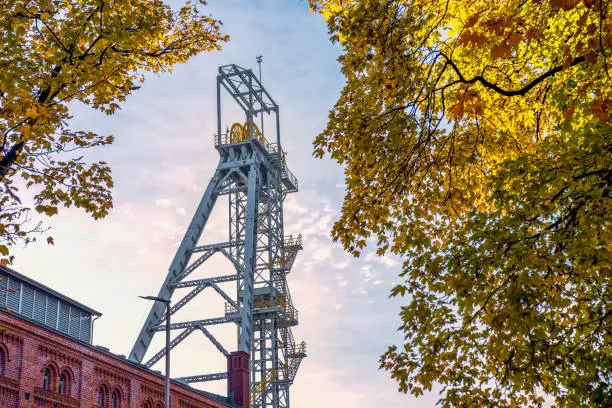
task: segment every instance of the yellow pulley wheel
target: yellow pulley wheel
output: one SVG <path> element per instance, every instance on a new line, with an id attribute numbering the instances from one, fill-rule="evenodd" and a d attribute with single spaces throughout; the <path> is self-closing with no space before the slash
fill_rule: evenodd
<path id="1" fill-rule="evenodd" d="M 265 140 L 262 134 L 255 123 L 252 123 L 253 127 L 253 132 L 256 139 L 259 140 L 265 147 Z M 243 126 L 243 127 L 245 134 L 245 139 L 249 139 L 249 121 L 246 121 Z"/>
<path id="2" fill-rule="evenodd" d="M 234 123 L 231 128 L 230 133 L 230 143 L 237 143 L 245 140 L 246 139 L 244 133 L 245 133 L 243 127 L 240 123 Z"/>

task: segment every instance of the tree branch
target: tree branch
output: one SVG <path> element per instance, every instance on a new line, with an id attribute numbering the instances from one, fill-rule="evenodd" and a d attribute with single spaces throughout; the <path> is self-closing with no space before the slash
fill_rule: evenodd
<path id="1" fill-rule="evenodd" d="M 510 97 L 513 96 L 523 96 L 529 92 L 534 87 L 546 79 L 563 70 L 564 66 L 560 65 L 546 72 L 529 83 L 522 88 L 515 90 L 506 90 L 501 88 L 497 85 L 488 81 L 481 75 L 476 76 L 469 80 L 465 79 L 461 72 L 453 61 L 443 53 L 439 53 L 446 60 L 446 64 L 451 66 L 460 79 L 447 85 L 448 86 L 458 83 L 474 84 L 474 83 L 479 82 L 484 86 L 497 92 L 502 95 Z M 581 56 L 574 59 L 566 68 L 574 66 L 585 61 L 585 56 Z"/>
<path id="2" fill-rule="evenodd" d="M 4 155 L 0 161 L 0 181 L 4 181 L 6 176 L 20 153 L 24 146 L 24 141 L 20 141 L 20 142 L 13 145 L 6 155 Z"/>

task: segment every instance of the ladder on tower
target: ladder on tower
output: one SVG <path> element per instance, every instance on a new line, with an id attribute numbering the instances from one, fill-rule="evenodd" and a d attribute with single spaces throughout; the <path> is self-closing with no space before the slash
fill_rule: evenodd
<path id="1" fill-rule="evenodd" d="M 272 383 L 277 380 L 278 376 L 277 375 L 277 370 L 269 370 L 267 376 L 262 381 L 258 383 L 253 385 L 251 391 L 251 403 L 254 405 L 260 405 L 261 399 L 268 388 L 271 388 Z"/>
<path id="2" fill-rule="evenodd" d="M 288 354 L 289 361 L 289 365 L 287 377 L 288 381 L 293 382 L 300 365 L 301 361 L 306 357 L 306 342 L 301 342 L 297 347 L 294 343 Z"/>
<path id="3" fill-rule="evenodd" d="M 292 235 L 284 237 L 283 253 L 282 257 L 278 261 L 272 268 L 274 270 L 278 269 L 289 273 L 292 269 L 294 263 L 298 252 L 303 249 L 302 242 L 302 235 L 300 234 L 295 237 Z"/>
<path id="4" fill-rule="evenodd" d="M 284 189 L 286 193 L 295 192 L 298 190 L 298 180 L 288 168 L 286 162 L 286 152 L 279 148 L 276 143 L 267 143 L 266 149 L 269 153 L 269 157 L 271 162 L 280 167 L 281 171 L 281 179 L 284 185 Z"/>

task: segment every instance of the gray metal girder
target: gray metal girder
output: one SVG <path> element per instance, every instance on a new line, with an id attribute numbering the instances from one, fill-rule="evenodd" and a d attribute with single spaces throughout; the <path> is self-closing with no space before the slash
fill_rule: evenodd
<path id="1" fill-rule="evenodd" d="M 168 274 L 159 292 L 157 297 L 166 299 L 170 299 L 174 291 L 174 284 L 182 275 L 190 260 L 192 252 L 202 233 L 215 203 L 217 184 L 222 176 L 222 172 L 218 169 L 213 176 L 192 219 L 183 239 L 170 266 Z M 137 362 L 141 362 L 150 344 L 154 332 L 153 327 L 159 324 L 162 317 L 165 313 L 165 305 L 161 302 L 154 302 L 148 316 L 129 355 L 129 359 Z"/>

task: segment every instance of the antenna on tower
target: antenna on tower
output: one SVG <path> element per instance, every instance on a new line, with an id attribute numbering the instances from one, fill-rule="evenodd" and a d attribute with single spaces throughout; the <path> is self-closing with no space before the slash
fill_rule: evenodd
<path id="1" fill-rule="evenodd" d="M 261 64 L 264 56 L 260 55 L 256 57 L 256 62 L 258 63 L 259 71 L 259 80 L 261 84 L 261 77 L 262 79 L 261 72 Z"/>
<path id="2" fill-rule="evenodd" d="M 261 66 L 263 58 L 263 57 L 264 56 L 260 55 L 256 57 L 256 62 L 258 63 L 259 73 L 259 81 L 261 85 L 262 75 Z M 263 113 L 260 113 L 261 121 L 261 133 L 264 134 L 264 120 Z"/>

